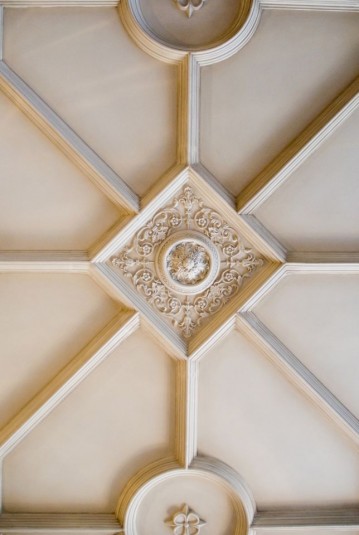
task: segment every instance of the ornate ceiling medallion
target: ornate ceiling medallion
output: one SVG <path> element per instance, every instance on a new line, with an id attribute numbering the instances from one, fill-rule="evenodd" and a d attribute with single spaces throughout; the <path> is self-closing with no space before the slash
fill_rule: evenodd
<path id="1" fill-rule="evenodd" d="M 178 8 L 182 11 L 186 12 L 187 16 L 191 17 L 194 12 L 200 10 L 203 6 L 206 0 L 175 0 Z"/>
<path id="2" fill-rule="evenodd" d="M 197 513 L 190 509 L 188 505 L 184 505 L 182 509 L 178 511 L 173 515 L 171 519 L 165 522 L 168 526 L 172 528 L 174 535 L 199 535 L 201 528 L 207 523 L 201 519 Z"/>
<path id="3" fill-rule="evenodd" d="M 192 336 L 204 321 L 219 311 L 239 290 L 244 279 L 250 276 L 257 267 L 262 265 L 263 261 L 254 251 L 243 244 L 238 234 L 222 217 L 219 213 L 206 206 L 190 186 L 186 185 L 178 196 L 173 199 L 171 203 L 160 210 L 140 229 L 136 233 L 132 240 L 115 256 L 111 259 L 112 264 L 128 279 L 137 291 L 154 309 L 158 313 L 167 318 L 178 333 L 185 338 Z"/>

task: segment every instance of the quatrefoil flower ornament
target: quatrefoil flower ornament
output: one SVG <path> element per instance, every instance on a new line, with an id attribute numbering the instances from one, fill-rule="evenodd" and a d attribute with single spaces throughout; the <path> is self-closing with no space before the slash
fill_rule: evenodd
<path id="1" fill-rule="evenodd" d="M 187 16 L 191 17 L 194 12 L 200 10 L 203 6 L 206 0 L 175 0 L 178 8 L 182 11 L 186 12 Z"/>
<path id="2" fill-rule="evenodd" d="M 188 507 L 187 503 L 182 509 L 174 514 L 171 519 L 165 522 L 168 526 L 172 528 L 174 535 L 199 535 L 201 528 L 207 523 L 199 517 L 200 516 Z"/>

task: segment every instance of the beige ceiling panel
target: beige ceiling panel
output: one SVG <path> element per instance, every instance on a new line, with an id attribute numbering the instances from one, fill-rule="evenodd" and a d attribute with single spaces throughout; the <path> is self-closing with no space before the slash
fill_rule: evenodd
<path id="1" fill-rule="evenodd" d="M 110 201 L 51 143 L 9 99 L 0 92 L 0 167 L 1 171 L 0 194 L 0 249 L 6 250 L 61 249 L 86 249 L 122 216 Z"/>
<path id="2" fill-rule="evenodd" d="M 269 199 L 254 213 L 260 220 L 276 237 L 285 246 L 292 251 L 359 251 L 359 184 L 358 180 L 359 158 L 359 110 L 357 110 L 309 157 Z"/>
<path id="3" fill-rule="evenodd" d="M 271 507 L 299 506 L 329 506 L 355 503 L 359 490 L 359 460 L 355 447 L 336 425 L 332 422 L 289 382 L 287 378 L 248 341 L 236 330 L 222 343 L 210 351 L 200 364 L 199 407 L 199 451 L 219 458 L 237 470 L 247 483 L 252 491 L 259 509 Z"/>
<path id="4" fill-rule="evenodd" d="M 174 413 L 174 362 L 143 331 L 137 331 L 122 344 L 91 374 L 4 460 L 4 506 L 8 511 L 39 512 L 114 512 L 122 488 L 131 475 L 151 461 L 170 454 L 172 450 L 172 425 Z"/>
<path id="5" fill-rule="evenodd" d="M 264 530 L 256 529 L 256 535 L 303 535 L 304 531 L 306 535 L 328 535 L 328 533 L 331 535 L 339 535 L 348 534 L 349 531 L 351 535 L 359 535 L 359 531 L 353 531 L 351 528 L 350 530 L 344 526 L 342 530 L 333 530 L 332 528 L 328 529 L 323 528 L 323 529 L 314 528 L 310 529 L 311 528 L 305 528 L 305 530 L 285 529 L 283 528 L 270 530 L 266 529 Z"/>
<path id="6" fill-rule="evenodd" d="M 292 275 L 284 279 L 255 309 L 255 313 L 261 320 L 348 408 L 359 418 L 359 391 L 358 387 L 359 369 L 358 353 L 359 349 L 358 329 L 359 307 L 359 275 L 328 274 Z"/>
<path id="7" fill-rule="evenodd" d="M 106 296 L 90 278 L 84 275 L 60 274 L 18 274 L 0 274 L 0 293 L 1 297 L 0 322 L 1 351 L 0 358 L 0 425 L 4 424 L 12 417 L 43 387 L 58 373 L 60 369 L 86 345 L 116 314 L 119 310 L 118 306 Z"/>
<path id="8" fill-rule="evenodd" d="M 236 55 L 226 61 L 204 69 L 202 74 L 201 107 L 201 160 L 217 178 L 235 194 L 239 193 L 276 155 L 318 115 L 356 75 L 358 70 L 359 25 L 359 14 L 295 11 L 265 10 L 257 31 L 249 43 Z"/>
<path id="9" fill-rule="evenodd" d="M 4 49 L 5 60 L 75 131 L 102 158 L 139 194 L 143 194 L 149 187 L 176 159 L 176 92 L 177 76 L 175 67 L 152 59 L 137 48 L 125 33 L 115 8 L 55 8 L 51 9 L 5 9 L 4 24 L 5 28 Z"/>

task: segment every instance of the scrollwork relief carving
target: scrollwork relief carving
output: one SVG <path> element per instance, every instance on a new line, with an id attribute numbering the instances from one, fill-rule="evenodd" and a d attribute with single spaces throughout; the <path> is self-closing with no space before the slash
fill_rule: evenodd
<path id="1" fill-rule="evenodd" d="M 220 310 L 239 290 L 244 279 L 250 276 L 257 267 L 262 265 L 263 261 L 254 251 L 243 244 L 237 232 L 223 219 L 219 213 L 209 207 L 196 195 L 191 186 L 187 185 L 171 203 L 156 213 L 135 235 L 131 242 L 122 249 L 112 260 L 112 264 L 126 276 L 144 299 L 159 313 L 167 317 L 173 326 L 184 338 L 189 338 L 205 320 Z M 166 258 L 165 268 L 172 279 L 184 287 L 184 292 L 178 292 L 170 285 L 164 283 L 156 263 L 156 256 L 163 242 L 170 237 L 175 239 L 178 234 L 180 243 L 171 248 Z M 218 266 L 214 274 L 215 280 L 209 280 L 209 287 L 203 288 L 210 266 L 217 262 Z M 192 235 L 204 236 L 211 246 L 207 248 L 199 239 L 190 240 Z M 194 286 L 195 293 L 197 283 L 199 291 L 192 296 L 189 291 L 190 286 Z M 217 259 L 210 248 L 214 249 Z"/>

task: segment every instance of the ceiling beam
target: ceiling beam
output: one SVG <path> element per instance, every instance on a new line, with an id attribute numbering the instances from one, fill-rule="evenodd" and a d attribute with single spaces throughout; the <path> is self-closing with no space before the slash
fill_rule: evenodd
<path id="1" fill-rule="evenodd" d="M 263 8 L 295 9 L 315 10 L 336 11 L 359 11 L 359 4 L 358 0 L 260 0 L 261 4 Z"/>
<path id="2" fill-rule="evenodd" d="M 315 529 L 321 530 L 326 529 L 353 531 L 359 530 L 359 508 L 350 508 L 332 509 L 328 510 L 322 509 L 315 510 L 307 508 L 307 510 L 267 511 L 256 513 L 251 527 L 261 532 L 267 530 L 281 529 L 285 530 L 292 529 L 308 530 L 312 531 Z"/>
<path id="3" fill-rule="evenodd" d="M 302 363 L 252 312 L 240 313 L 237 325 L 238 329 L 261 349 L 288 377 L 295 384 L 305 393 L 337 423 L 358 446 L 359 444 L 359 421 L 332 393 L 309 369 L 305 367 Z"/>
<path id="4" fill-rule="evenodd" d="M 276 189 L 283 184 L 296 169 L 349 117 L 359 105 L 359 76 L 358 76 L 335 100 L 318 115 L 300 135 L 296 138 L 268 165 L 262 171 L 239 195 L 237 201 L 237 207 L 240 214 L 250 214 L 254 211 L 273 194 Z"/>
<path id="5" fill-rule="evenodd" d="M 4 62 L 0 60 L 0 88 L 31 120 L 58 147 L 90 178 L 94 181 L 101 191 L 115 203 L 122 206 L 128 212 L 139 212 L 139 198 L 119 176 L 48 106 L 15 72 L 13 72 Z"/>
<path id="6" fill-rule="evenodd" d="M 0 459 L 6 455 L 33 429 L 82 381 L 106 358 L 110 355 L 116 347 L 139 327 L 139 317 L 137 313 L 129 312 L 123 312 L 106 326 L 84 349 L 63 368 L 45 388 L 41 391 L 6 425 L 0 431 Z"/>
<path id="7" fill-rule="evenodd" d="M 88 272 L 90 264 L 87 252 L 83 251 L 0 251 L 0 273 L 9 272 Z"/>
<path id="8" fill-rule="evenodd" d="M 335 271 L 340 270 L 345 271 L 348 269 L 359 271 L 359 252 L 292 252 L 287 254 L 287 264 L 289 269 L 293 270 L 295 265 L 299 271 L 299 269 L 306 270 L 310 269 L 310 265 L 314 266 L 316 265 L 319 270 L 321 265 L 323 270 L 333 270 Z"/>
<path id="9" fill-rule="evenodd" d="M 197 455 L 197 438 L 198 416 L 198 364 L 196 361 L 184 360 L 177 361 L 176 390 L 176 456 L 181 466 L 187 469 Z"/>
<path id="10" fill-rule="evenodd" d="M 123 531 L 114 514 L 66 514 L 32 513 L 6 513 L 0 515 L 0 532 L 13 533 L 54 533 L 58 532 L 65 533 L 77 533 L 93 531 L 94 532 L 101 532 L 101 534 L 116 534 Z"/>

